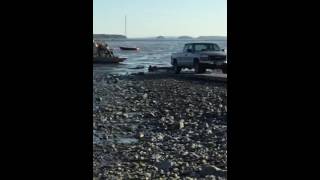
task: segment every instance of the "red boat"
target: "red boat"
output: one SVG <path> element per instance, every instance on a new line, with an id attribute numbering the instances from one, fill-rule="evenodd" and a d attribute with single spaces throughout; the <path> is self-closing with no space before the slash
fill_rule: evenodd
<path id="1" fill-rule="evenodd" d="M 127 50 L 134 51 L 138 51 L 139 49 L 140 48 L 130 47 L 120 47 L 121 50 Z"/>

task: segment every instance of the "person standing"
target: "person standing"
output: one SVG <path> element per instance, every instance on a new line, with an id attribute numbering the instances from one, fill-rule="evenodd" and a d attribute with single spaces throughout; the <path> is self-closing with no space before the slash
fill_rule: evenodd
<path id="1" fill-rule="evenodd" d="M 106 42 L 105 46 L 106 54 L 110 57 L 114 57 L 112 50 L 110 48 Z"/>
<path id="2" fill-rule="evenodd" d="M 101 58 L 104 50 L 103 49 L 103 47 L 101 43 L 97 43 L 98 54 L 99 58 L 100 56 Z"/>

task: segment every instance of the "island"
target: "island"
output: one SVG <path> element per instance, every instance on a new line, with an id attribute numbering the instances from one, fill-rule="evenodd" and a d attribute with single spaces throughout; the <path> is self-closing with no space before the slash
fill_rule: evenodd
<path id="1" fill-rule="evenodd" d="M 160 36 L 156 37 L 156 39 L 165 39 L 165 37 L 163 36 Z"/>
<path id="2" fill-rule="evenodd" d="M 227 37 L 225 36 L 200 36 L 196 39 L 207 40 L 227 40 Z"/>
<path id="3" fill-rule="evenodd" d="M 190 36 L 179 36 L 178 39 L 194 39 Z"/>
<path id="4" fill-rule="evenodd" d="M 123 35 L 113 34 L 93 34 L 93 39 L 127 39 L 127 37 Z"/>

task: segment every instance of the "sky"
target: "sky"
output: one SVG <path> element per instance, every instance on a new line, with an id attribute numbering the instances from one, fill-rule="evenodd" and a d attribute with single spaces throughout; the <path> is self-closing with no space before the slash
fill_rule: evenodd
<path id="1" fill-rule="evenodd" d="M 125 34 L 125 16 L 127 16 L 127 36 L 132 38 L 137 37 L 172 36 L 179 36 L 186 35 L 194 37 L 203 36 L 227 36 L 227 0 L 93 0 L 93 34 Z"/>

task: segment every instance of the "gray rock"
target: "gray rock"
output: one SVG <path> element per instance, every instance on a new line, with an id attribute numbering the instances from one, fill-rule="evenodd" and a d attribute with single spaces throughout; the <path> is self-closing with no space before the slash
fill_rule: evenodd
<path id="1" fill-rule="evenodd" d="M 159 161 L 161 157 L 161 155 L 157 154 L 153 154 L 151 158 L 157 162 L 159 162 Z"/>
<path id="2" fill-rule="evenodd" d="M 179 121 L 179 129 L 185 128 L 184 127 L 184 120 L 183 119 Z"/>
<path id="3" fill-rule="evenodd" d="M 188 151 L 184 151 L 182 154 L 182 156 L 188 156 L 189 154 L 189 152 Z"/>
<path id="4" fill-rule="evenodd" d="M 225 170 L 223 170 L 215 166 L 211 165 L 204 165 L 200 168 L 202 169 L 199 173 L 200 175 L 204 177 L 208 175 L 212 175 L 217 176 L 226 177 L 227 175 L 227 171 Z"/>
<path id="5" fill-rule="evenodd" d="M 158 133 L 157 135 L 157 139 L 160 141 L 162 141 L 164 139 L 164 135 L 162 133 Z"/>
<path id="6" fill-rule="evenodd" d="M 145 173 L 146 178 L 151 178 L 151 173 Z"/>
<path id="7" fill-rule="evenodd" d="M 219 179 L 215 177 L 217 176 L 212 175 L 208 175 L 204 177 L 209 180 L 219 180 Z"/>
<path id="8" fill-rule="evenodd" d="M 157 117 L 156 116 L 154 112 L 150 112 L 149 114 L 153 117 Z"/>
<path id="9" fill-rule="evenodd" d="M 210 127 L 208 123 L 205 123 L 205 127 L 208 128 Z"/>
<path id="10" fill-rule="evenodd" d="M 123 113 L 119 111 L 120 112 L 116 112 L 116 115 L 120 115 L 118 116 L 123 115 Z"/>
<path id="11" fill-rule="evenodd" d="M 190 177 L 187 177 L 184 179 L 189 180 L 194 180 L 194 179 Z"/>
<path id="12" fill-rule="evenodd" d="M 139 159 L 139 155 L 137 154 L 134 156 L 137 161 Z"/>
<path id="13" fill-rule="evenodd" d="M 143 138 L 144 137 L 144 133 L 143 132 L 139 132 L 138 134 L 138 138 Z"/>
<path id="14" fill-rule="evenodd" d="M 125 113 L 122 115 L 126 118 L 128 118 L 130 116 L 126 113 Z"/>
<path id="15" fill-rule="evenodd" d="M 173 173 L 173 177 L 176 179 L 180 179 L 180 177 L 177 173 Z"/>
<path id="16" fill-rule="evenodd" d="M 150 79 L 146 77 L 131 76 L 127 78 L 122 76 L 112 76 L 108 79 L 103 75 L 94 75 L 94 96 L 93 101 L 95 109 L 93 114 L 94 140 L 93 154 L 94 158 L 94 177 L 101 179 L 114 179 L 118 178 L 128 179 L 133 178 L 140 179 L 176 179 L 180 178 L 191 179 L 220 179 L 225 177 L 216 175 L 221 171 L 203 165 L 208 164 L 216 164 L 226 169 L 227 164 L 227 147 L 226 96 L 226 88 L 217 87 L 210 82 L 199 83 L 171 78 L 162 78 Z M 124 137 L 135 137 L 138 141 L 129 145 L 112 141 Z M 108 167 L 104 166 L 103 159 L 110 162 Z M 116 166 L 117 162 L 121 163 L 120 169 Z M 223 116 L 216 116 L 220 110 Z M 113 83 L 117 77 L 117 84 Z M 146 173 L 151 173 L 151 178 Z M 110 81 L 110 85 L 105 82 Z M 137 162 L 137 166 L 132 165 Z"/>
<path id="17" fill-rule="evenodd" d="M 169 169 L 173 166 L 173 162 L 168 160 L 163 160 L 165 161 L 160 161 L 162 162 L 158 163 L 157 167 L 160 169 L 164 170 L 165 171 L 169 171 Z"/>

